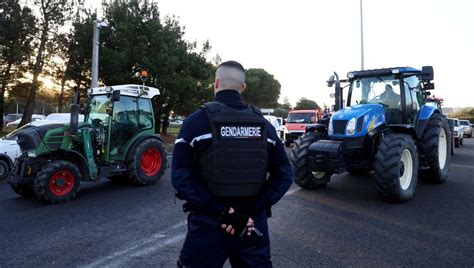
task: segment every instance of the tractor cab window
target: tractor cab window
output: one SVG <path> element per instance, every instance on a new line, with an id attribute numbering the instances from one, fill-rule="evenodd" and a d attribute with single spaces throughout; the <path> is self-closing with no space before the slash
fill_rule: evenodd
<path id="1" fill-rule="evenodd" d="M 111 123 L 111 129 L 110 156 L 121 156 L 125 153 L 128 143 L 131 139 L 138 131 L 138 99 L 133 97 L 125 96 L 122 95 L 120 101 L 114 103 L 113 109 L 113 113 Z"/>
<path id="2" fill-rule="evenodd" d="M 348 106 L 352 106 L 360 104 L 382 104 L 387 111 L 386 113 L 386 117 L 389 124 L 398 124 L 402 121 L 401 98 L 399 81 L 400 80 L 392 75 L 387 76 L 373 77 L 354 79 L 351 83 L 351 88 L 350 95 L 348 99 Z"/>
<path id="3" fill-rule="evenodd" d="M 109 105 L 110 101 L 110 99 L 105 95 L 97 95 L 92 97 L 89 104 L 88 112 L 86 116 L 86 121 L 91 124 L 94 119 L 99 119 L 103 122 L 106 123 L 108 119 L 107 109 Z"/>
<path id="4" fill-rule="evenodd" d="M 152 107 L 151 103 L 149 99 L 142 98 L 138 100 L 139 104 L 138 106 L 139 110 L 138 116 L 139 128 L 140 130 L 152 128 L 153 126 L 153 114 Z"/>
<path id="5" fill-rule="evenodd" d="M 356 79 L 352 81 L 351 88 L 352 89 L 350 98 L 348 106 L 371 103 L 375 104 L 379 103 L 394 109 L 398 109 L 401 101 L 400 92 L 399 79 L 392 76 L 384 76 L 382 77 L 373 77 Z"/>
<path id="6" fill-rule="evenodd" d="M 422 95 L 420 91 L 421 88 L 420 81 L 417 76 L 413 75 L 414 76 L 406 77 L 404 78 L 405 88 L 406 103 L 407 115 L 407 119 L 409 123 L 413 123 L 414 122 L 420 108 L 420 104 Z"/>

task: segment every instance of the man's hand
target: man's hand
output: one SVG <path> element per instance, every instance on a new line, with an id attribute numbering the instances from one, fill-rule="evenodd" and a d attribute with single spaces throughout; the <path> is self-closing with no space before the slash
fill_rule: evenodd
<path id="1" fill-rule="evenodd" d="M 226 233 L 227 233 L 231 235 L 235 235 L 236 232 L 239 232 L 239 226 L 237 226 L 230 224 L 222 223 L 220 227 L 226 231 Z M 241 232 L 243 233 L 244 229 L 242 228 L 246 228 L 246 232 L 248 236 L 250 236 L 252 232 L 253 230 L 254 232 L 254 222 L 252 218 L 248 217 L 245 226 L 240 227 Z M 231 215 L 235 213 L 235 210 L 231 207 L 230 207 L 227 213 L 227 214 Z M 229 216 L 225 217 L 222 217 L 221 220 L 224 221 L 228 220 Z"/>

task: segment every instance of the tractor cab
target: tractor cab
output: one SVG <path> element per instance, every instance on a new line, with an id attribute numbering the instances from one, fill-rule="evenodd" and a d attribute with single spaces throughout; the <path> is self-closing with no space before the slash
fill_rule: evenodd
<path id="1" fill-rule="evenodd" d="M 153 108 L 160 93 L 158 89 L 139 85 L 121 85 L 119 86 L 114 86 L 89 89 L 87 107 L 85 113 L 85 122 L 94 125 L 100 134 L 101 156 L 104 161 L 122 159 L 127 149 L 136 136 L 147 134 L 155 134 Z"/>

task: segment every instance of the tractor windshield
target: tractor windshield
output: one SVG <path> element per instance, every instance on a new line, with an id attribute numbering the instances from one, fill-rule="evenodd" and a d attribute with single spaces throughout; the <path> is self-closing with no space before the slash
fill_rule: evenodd
<path id="1" fill-rule="evenodd" d="M 351 82 L 351 94 L 348 100 L 348 106 L 371 103 L 375 104 L 379 103 L 389 108 L 396 109 L 400 108 L 401 99 L 400 92 L 399 79 L 394 77 L 390 75 L 391 76 L 371 77 L 355 79 Z"/>
<path id="2" fill-rule="evenodd" d="M 100 119 L 102 122 L 106 122 L 108 118 L 107 109 L 109 107 L 110 99 L 105 95 L 95 95 L 97 96 L 93 96 L 89 103 L 88 112 L 86 119 L 87 122 L 92 123 L 92 120 L 96 119 Z"/>

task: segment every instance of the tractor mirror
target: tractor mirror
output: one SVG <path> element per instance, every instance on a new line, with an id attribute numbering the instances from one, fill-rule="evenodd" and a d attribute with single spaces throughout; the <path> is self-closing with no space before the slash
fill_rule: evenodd
<path id="1" fill-rule="evenodd" d="M 111 102 L 121 101 L 120 100 L 120 90 L 114 90 L 112 94 Z"/>
<path id="2" fill-rule="evenodd" d="M 327 85 L 328 87 L 332 87 L 335 81 L 335 79 L 334 75 L 330 75 L 329 80 L 328 78 Z"/>
<path id="3" fill-rule="evenodd" d="M 432 66 L 423 66 L 422 69 L 422 79 L 426 81 L 430 81 L 434 79 L 434 71 Z"/>

